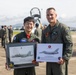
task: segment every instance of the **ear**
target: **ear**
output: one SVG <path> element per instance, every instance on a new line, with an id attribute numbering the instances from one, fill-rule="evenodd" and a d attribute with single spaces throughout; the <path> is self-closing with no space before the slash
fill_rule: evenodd
<path id="1" fill-rule="evenodd" d="M 35 25 L 35 23 L 33 23 L 33 28 Z"/>
<path id="2" fill-rule="evenodd" d="M 56 16 L 57 18 L 57 13 Z"/>

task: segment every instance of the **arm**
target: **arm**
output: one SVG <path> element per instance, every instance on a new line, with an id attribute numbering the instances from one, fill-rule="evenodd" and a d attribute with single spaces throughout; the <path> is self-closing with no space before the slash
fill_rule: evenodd
<path id="1" fill-rule="evenodd" d="M 42 31 L 42 35 L 41 40 L 42 43 L 46 43 L 44 31 Z"/>
<path id="2" fill-rule="evenodd" d="M 63 59 L 65 60 L 69 60 L 72 55 L 72 49 L 73 45 L 71 35 L 70 31 L 68 27 L 64 27 L 63 30 L 62 38 L 63 40 Z"/>
<path id="3" fill-rule="evenodd" d="M 19 41 L 19 36 L 17 34 L 15 37 L 14 35 L 13 42 L 14 43 L 18 43 Z"/>

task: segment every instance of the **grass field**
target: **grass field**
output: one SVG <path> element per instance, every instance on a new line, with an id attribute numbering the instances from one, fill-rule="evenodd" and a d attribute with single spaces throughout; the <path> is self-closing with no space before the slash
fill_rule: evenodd
<path id="1" fill-rule="evenodd" d="M 13 30 L 13 35 L 15 35 L 23 31 L 21 30 Z"/>
<path id="2" fill-rule="evenodd" d="M 72 36 L 73 35 L 76 35 L 76 31 L 71 31 Z"/>

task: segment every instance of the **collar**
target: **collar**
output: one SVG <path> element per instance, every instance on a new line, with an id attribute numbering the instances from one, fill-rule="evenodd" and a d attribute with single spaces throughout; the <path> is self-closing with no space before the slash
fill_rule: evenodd
<path id="1" fill-rule="evenodd" d="M 30 37 L 30 34 L 26 34 L 27 39 L 31 38 Z"/>
<path id="2" fill-rule="evenodd" d="M 27 34 L 26 33 L 24 30 L 24 34 L 27 39 L 28 39 L 34 36 L 34 34 L 33 33 L 29 34 L 31 35 Z"/>
<path id="3" fill-rule="evenodd" d="M 50 26 L 50 24 L 48 25 L 52 28 L 53 28 L 58 27 L 59 23 L 58 19 L 56 23 L 53 27 Z"/>
<path id="4" fill-rule="evenodd" d="M 44 30 L 46 30 L 46 33 L 51 32 L 51 30 L 52 30 L 58 27 L 59 25 L 59 21 L 57 19 L 57 22 L 52 28 L 49 23 L 48 27 Z"/>

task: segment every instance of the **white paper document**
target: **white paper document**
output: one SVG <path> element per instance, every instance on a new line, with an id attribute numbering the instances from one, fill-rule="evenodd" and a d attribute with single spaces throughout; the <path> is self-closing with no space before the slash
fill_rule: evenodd
<path id="1" fill-rule="evenodd" d="M 32 63 L 32 61 L 34 58 L 34 50 L 33 46 L 20 46 L 18 47 L 9 47 L 10 51 L 10 61 L 17 65 L 18 64 Z"/>
<path id="2" fill-rule="evenodd" d="M 36 61 L 49 62 L 58 62 L 60 60 L 58 59 L 62 57 L 63 48 L 63 44 L 37 44 L 37 54 Z"/>

